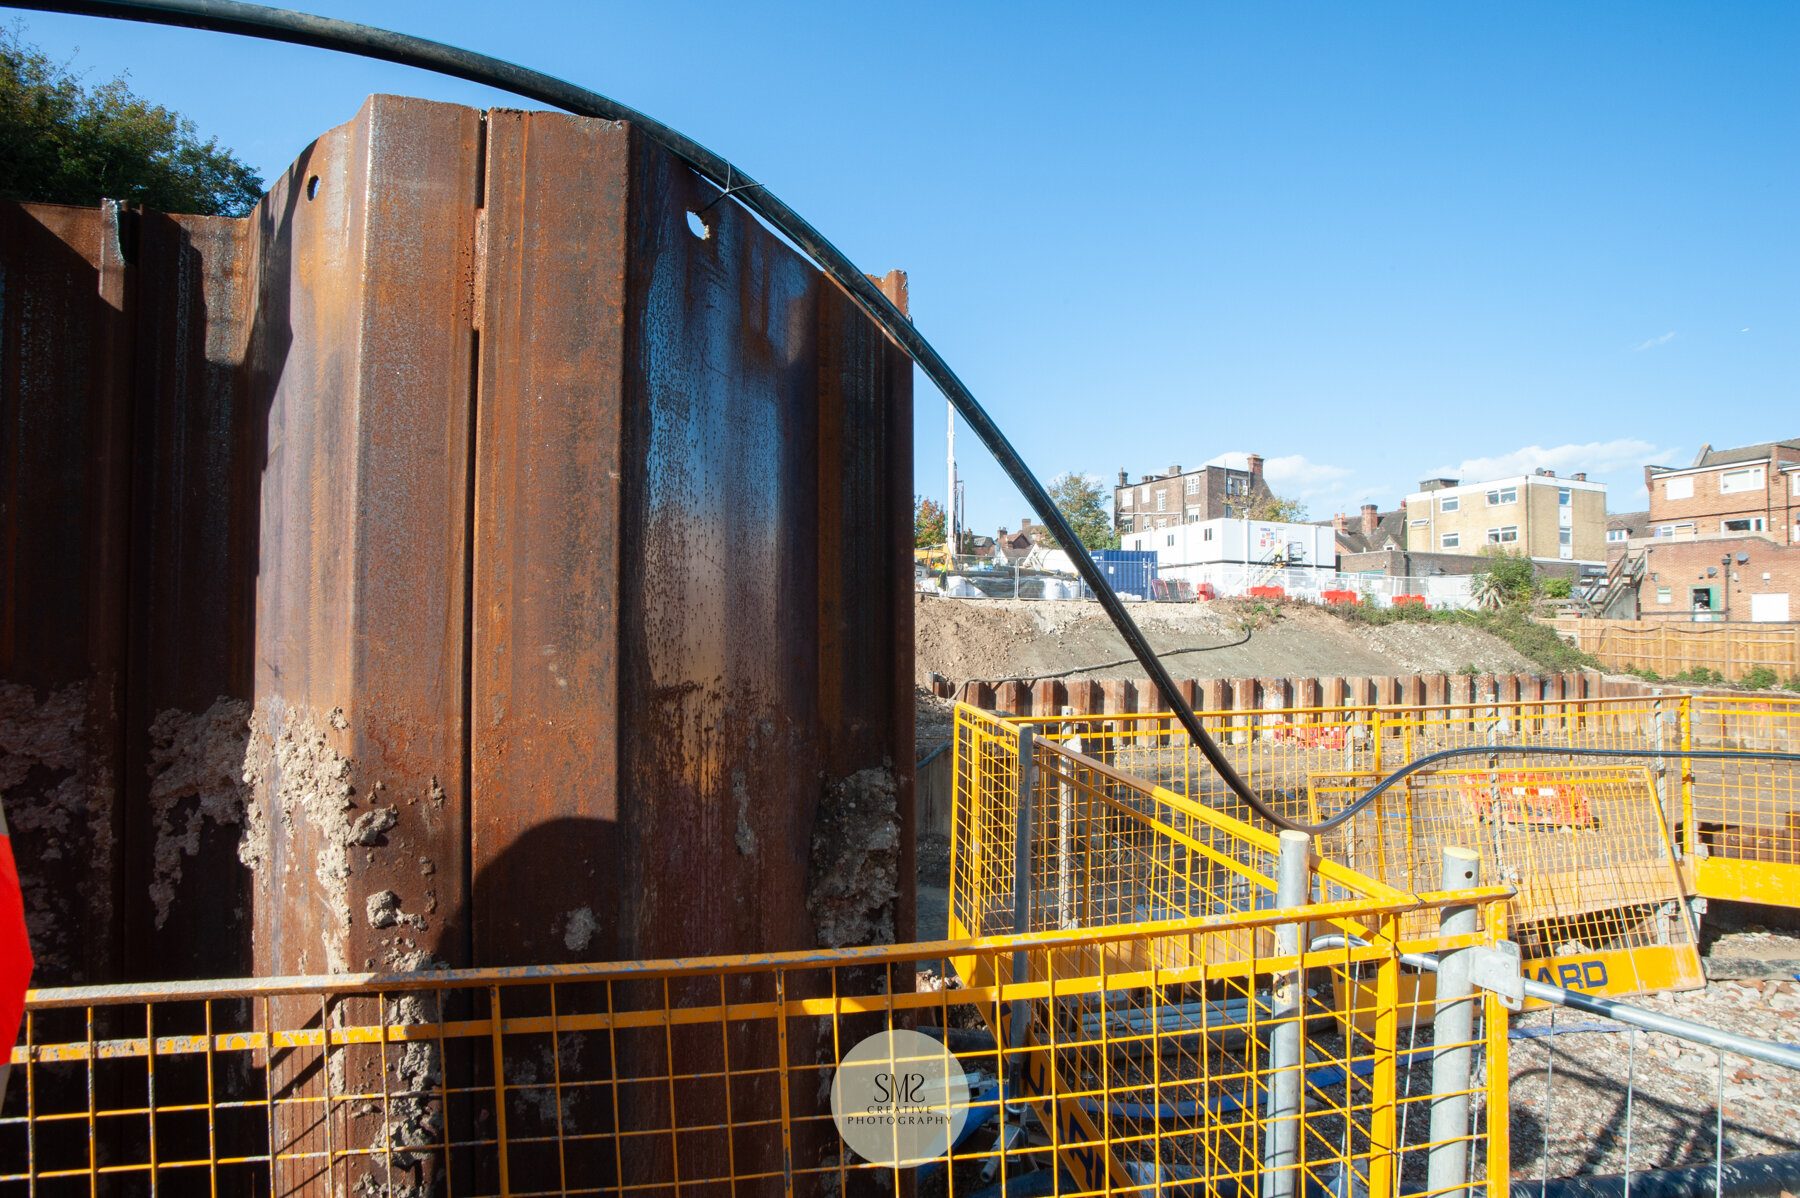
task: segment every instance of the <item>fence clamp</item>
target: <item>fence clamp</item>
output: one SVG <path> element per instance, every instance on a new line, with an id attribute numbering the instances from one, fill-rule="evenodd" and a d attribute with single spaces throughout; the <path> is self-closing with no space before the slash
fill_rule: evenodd
<path id="1" fill-rule="evenodd" d="M 1498 995 L 1504 1008 L 1511 1011 L 1520 1011 L 1524 997 L 1524 983 L 1519 945 L 1509 940 L 1501 940 L 1488 947 L 1475 947 L 1469 950 L 1470 967 L 1469 978 L 1473 985 Z"/>

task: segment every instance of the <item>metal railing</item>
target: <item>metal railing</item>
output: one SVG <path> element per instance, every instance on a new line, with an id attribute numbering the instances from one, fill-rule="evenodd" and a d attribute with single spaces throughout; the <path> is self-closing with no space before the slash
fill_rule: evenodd
<path id="1" fill-rule="evenodd" d="M 1654 924 L 1656 945 L 1692 945 L 1679 899 L 1702 897 L 1800 906 L 1800 769 L 1790 763 L 1649 757 L 1600 766 L 1577 758 L 1563 764 L 1496 754 L 1490 759 L 1464 758 L 1412 777 L 1319 846 L 1322 854 L 1408 889 L 1445 835 L 1484 848 L 1492 879 L 1521 882 L 1528 903 L 1544 898 L 1538 918 L 1562 923 L 1546 948 L 1577 942 L 1588 945 L 1602 929 L 1579 916 L 1602 905 L 1579 871 L 1585 860 L 1611 861 L 1621 909 L 1642 929 Z M 1264 799 L 1307 823 L 1328 817 L 1389 772 L 1430 753 L 1457 747 L 1570 747 L 1624 751 L 1800 751 L 1800 699 L 1676 694 L 1662 696 L 1501 701 L 1491 696 L 1441 697 L 1421 706 L 1289 707 L 1201 712 L 1201 718 L 1235 768 Z M 1254 816 L 1220 783 L 1167 712 L 1023 719 L 1052 741 L 1079 735 L 1090 756 L 1208 807 L 1254 824 Z"/>
<path id="2" fill-rule="evenodd" d="M 1327 569 L 1287 566 L 1279 562 L 1223 563 L 1161 565 L 1138 586 L 1120 588 L 1122 594 L 1140 601 L 1181 602 L 1279 592 L 1280 598 L 1317 604 L 1348 603 L 1384 608 L 1413 602 L 1432 609 L 1474 609 L 1470 575 L 1388 576 L 1342 573 Z M 938 562 L 917 581 L 917 587 L 954 598 L 1092 599 L 1092 593 L 1073 572 L 1009 563 L 1000 558 L 957 557 L 948 570 Z"/>
<path id="3" fill-rule="evenodd" d="M 1046 1001 L 993 1024 L 995 1039 L 1047 1053 L 1022 1084 L 1066 1128 L 1082 1151 L 1064 1152 L 1051 1191 L 1191 1184 L 1193 1194 L 1460 1193 L 1483 1183 L 1496 1195 L 1506 1188 L 1506 1020 L 1491 994 L 1468 1000 L 1482 1012 L 1459 1037 L 1407 1054 L 1399 1048 L 1405 987 L 1397 953 L 1420 945 L 1448 951 L 1497 939 L 1506 889 L 1411 894 L 1312 855 L 1306 836 L 1273 835 L 1101 761 L 1072 724 L 1040 738 L 1039 727 L 960 705 L 955 720 L 956 794 L 950 917 L 953 935 L 1006 929 L 1047 936 L 1094 928 L 1209 926 L 1206 935 L 1109 942 L 1106 950 L 1067 960 L 1065 976 L 1038 973 L 1038 961 L 956 961 L 958 976 L 977 990 L 1003 976 L 1045 984 Z M 1436 1049 L 1467 1049 L 1485 1069 L 1434 1087 L 1427 1077 Z M 1468 1103 L 1454 1127 L 1429 1119 L 1431 1105 L 1461 1097 Z M 1473 927 L 1446 935 L 1438 926 L 1446 910 L 1480 911 Z M 1333 948 L 1316 951 L 1302 929 L 1340 933 Z M 1094 1088 L 1133 1097 L 1099 1102 Z M 1136 990 L 1123 979 L 1157 980 Z M 1426 1185 L 1435 1159 L 1439 1184 Z"/>
<path id="4" fill-rule="evenodd" d="M 1060 1165 L 1069 1195 L 1135 1187 L 1154 1177 L 1205 1181 L 1212 1192 L 1259 1184 L 1270 1130 L 1271 1036 L 1317 1014 L 1272 1008 L 1268 980 L 1279 974 L 1376 976 L 1375 1031 L 1344 1022 L 1307 1036 L 1308 1054 L 1285 1067 L 1304 1084 L 1306 1112 L 1292 1111 L 1290 1177 L 1392 1193 L 1397 1169 L 1429 1148 L 1417 1123 L 1406 1133 L 1392 997 L 1399 969 L 1392 943 L 1398 915 L 1444 901 L 1441 896 L 1377 896 L 1318 903 L 1306 913 L 1321 926 L 1358 930 L 1374 947 L 1280 955 L 1263 946 L 1293 912 L 1257 910 L 1193 919 L 914 945 L 690 961 L 84 988 L 33 993 L 13 1070 L 19 1111 L 0 1117 L 0 1182 L 29 1183 L 33 1193 L 108 1193 L 118 1186 L 280 1194 L 844 1193 L 884 1167 L 853 1159 L 842 1149 L 826 1100 L 836 1060 L 871 1033 L 920 1026 L 943 1038 L 970 1078 L 974 1113 L 943 1177 L 949 1195 Z M 1466 1137 L 1482 1181 L 1481 1138 L 1504 1129 L 1504 1092 L 1490 1078 Z M 967 985 L 943 988 L 920 971 L 949 955 Z M 974 1036 L 970 1023 L 1008 1030 L 1028 1011 L 1024 1035 Z"/>

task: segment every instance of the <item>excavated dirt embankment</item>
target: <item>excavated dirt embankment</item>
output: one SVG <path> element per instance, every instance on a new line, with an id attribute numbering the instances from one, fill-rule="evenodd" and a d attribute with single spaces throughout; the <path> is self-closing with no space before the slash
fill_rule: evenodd
<path id="1" fill-rule="evenodd" d="M 1166 658 L 1176 678 L 1357 676 L 1455 672 L 1471 666 L 1482 672 L 1531 672 L 1538 667 L 1500 639 L 1475 629 L 1425 624 L 1401 624 L 1379 627 L 1351 623 L 1313 607 L 1291 604 L 1274 609 L 1225 599 L 1208 603 L 1132 605 L 1135 618 L 1157 650 L 1228 644 L 1241 639 L 1247 622 L 1252 634 L 1247 644 Z M 944 599 L 920 595 L 916 605 L 916 681 L 925 686 L 934 672 L 955 682 L 1042 674 L 1129 657 L 1128 649 L 1098 605 L 1090 602 Z M 1077 675 L 1084 679 L 1139 677 L 1144 672 L 1135 663 Z"/>

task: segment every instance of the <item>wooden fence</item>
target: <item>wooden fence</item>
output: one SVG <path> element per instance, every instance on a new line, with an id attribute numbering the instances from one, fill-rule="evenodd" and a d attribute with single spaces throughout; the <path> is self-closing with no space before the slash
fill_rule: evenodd
<path id="1" fill-rule="evenodd" d="M 1580 649 L 1595 656 L 1607 670 L 1648 669 L 1665 678 L 1703 667 L 1734 681 L 1760 666 L 1772 670 L 1781 683 L 1800 676 L 1800 625 L 1773 626 L 1748 624 L 1684 625 L 1641 621 L 1559 618 L 1553 621 L 1557 631 Z"/>

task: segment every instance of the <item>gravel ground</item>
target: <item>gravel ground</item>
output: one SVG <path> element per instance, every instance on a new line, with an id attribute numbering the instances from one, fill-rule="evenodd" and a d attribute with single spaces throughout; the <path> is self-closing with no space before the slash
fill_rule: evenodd
<path id="1" fill-rule="evenodd" d="M 1554 1177 L 1626 1170 L 1627 1078 L 1631 1078 L 1630 1164 L 1633 1169 L 1670 1167 L 1712 1161 L 1717 1140 L 1721 1073 L 1717 1052 L 1654 1033 L 1607 1031 L 1573 1031 L 1568 1034 L 1512 1040 L 1509 1053 L 1512 1084 L 1512 1167 L 1515 1178 L 1539 1177 Z M 1800 1150 L 1800 1079 L 1783 1069 L 1726 1053 L 1723 1074 L 1724 1155 L 1729 1158 Z M 1800 1042 L 1800 982 L 1789 980 L 1712 981 L 1704 990 L 1630 998 L 1634 1004 L 1750 1036 L 1792 1043 Z M 1556 1025 L 1565 1028 L 1613 1025 L 1566 1011 L 1555 1012 Z M 1513 1030 L 1550 1027 L 1551 1011 L 1516 1016 Z"/>

